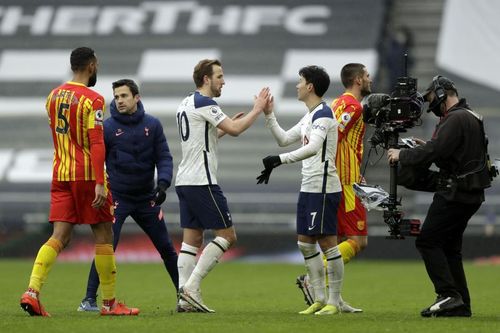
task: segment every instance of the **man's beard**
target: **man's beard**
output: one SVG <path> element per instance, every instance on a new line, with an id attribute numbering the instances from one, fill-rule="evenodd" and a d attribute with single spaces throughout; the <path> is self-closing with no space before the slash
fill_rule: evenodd
<path id="1" fill-rule="evenodd" d="M 217 89 L 213 84 L 211 87 L 211 92 L 213 97 L 220 97 L 221 95 L 221 90 L 217 90 Z"/>
<path id="2" fill-rule="evenodd" d="M 87 86 L 87 87 L 91 87 L 95 86 L 95 85 L 97 81 L 97 72 L 95 72 L 89 79 Z"/>
<path id="3" fill-rule="evenodd" d="M 361 89 L 361 97 L 365 97 L 371 94 L 371 89 L 363 88 L 365 89 Z"/>

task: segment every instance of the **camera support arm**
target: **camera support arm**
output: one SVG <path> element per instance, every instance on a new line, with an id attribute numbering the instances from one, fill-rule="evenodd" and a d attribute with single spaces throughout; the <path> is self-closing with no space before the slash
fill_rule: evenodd
<path id="1" fill-rule="evenodd" d="M 415 219 L 403 219 L 404 213 L 397 206 L 401 206 L 401 202 L 397 197 L 398 162 L 392 162 L 390 165 L 390 188 L 388 201 L 385 205 L 385 209 L 383 215 L 384 221 L 389 227 L 390 236 L 385 237 L 391 239 L 403 239 L 407 236 L 414 236 L 419 235 L 420 221 Z M 405 128 L 396 124 L 393 124 L 384 129 L 385 141 L 385 149 L 394 148 L 399 149 L 399 132 L 406 132 Z"/>
<path id="2" fill-rule="evenodd" d="M 395 209 L 400 203 L 397 199 L 397 183 L 398 165 L 398 161 L 390 163 L 390 184 L 389 201 L 389 205 Z M 388 136 L 387 143 L 388 148 L 399 148 L 398 145 L 399 135 L 397 130 L 391 131 L 393 132 L 388 132 Z"/>
<path id="3" fill-rule="evenodd" d="M 397 198 L 397 184 L 398 166 L 398 162 L 392 162 L 390 165 L 390 184 L 389 199 L 386 206 L 387 210 L 384 211 L 384 222 L 390 227 L 390 235 L 386 238 L 395 239 L 404 239 L 404 236 L 401 235 L 400 226 L 403 214 L 404 213 L 397 208 L 402 204 Z M 398 148 L 399 131 L 405 131 L 404 129 L 400 129 L 396 127 L 391 127 L 390 130 L 386 131 L 386 144 L 387 148 Z"/>

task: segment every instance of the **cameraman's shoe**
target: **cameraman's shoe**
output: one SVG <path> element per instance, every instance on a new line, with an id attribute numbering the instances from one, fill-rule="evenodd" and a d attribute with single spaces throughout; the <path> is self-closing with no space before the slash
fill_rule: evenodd
<path id="1" fill-rule="evenodd" d="M 453 309 L 441 312 L 434 314 L 434 317 L 471 317 L 472 315 L 470 308 L 468 307 L 464 304 L 464 305 Z"/>
<path id="2" fill-rule="evenodd" d="M 437 316 L 438 313 L 443 313 L 447 311 L 453 310 L 460 307 L 464 305 L 463 301 L 461 297 L 445 296 L 438 295 L 437 299 L 432 305 L 425 309 L 421 311 L 421 316 L 426 317 Z"/>

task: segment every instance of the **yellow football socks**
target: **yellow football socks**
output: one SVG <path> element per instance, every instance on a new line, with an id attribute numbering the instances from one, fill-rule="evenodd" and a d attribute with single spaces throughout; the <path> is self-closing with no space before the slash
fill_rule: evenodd
<path id="1" fill-rule="evenodd" d="M 356 241 L 355 241 L 351 239 L 347 239 L 339 244 L 338 247 L 342 256 L 342 258 L 344 262 L 344 264 L 348 263 L 360 250 L 359 246 Z"/>
<path id="2" fill-rule="evenodd" d="M 54 264 L 59 253 L 62 251 L 63 247 L 62 243 L 58 240 L 51 237 L 45 244 L 41 246 L 35 260 L 30 278 L 29 284 L 29 288 L 39 292 L 43 285 L 53 264 Z"/>
<path id="3" fill-rule="evenodd" d="M 111 244 L 95 244 L 95 265 L 99 276 L 102 295 L 103 300 L 111 300 L 115 298 L 116 269 L 116 265 L 114 252 Z"/>

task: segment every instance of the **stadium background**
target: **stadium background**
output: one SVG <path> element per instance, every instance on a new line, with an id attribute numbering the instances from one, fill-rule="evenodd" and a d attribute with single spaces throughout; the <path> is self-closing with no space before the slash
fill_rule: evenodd
<path id="1" fill-rule="evenodd" d="M 495 56 L 500 50 L 500 26 L 493 15 L 500 10 L 500 4 L 492 0 L 465 1 L 461 0 L 390 1 L 386 0 L 236 1 L 159 1 L 89 0 L 84 3 L 72 0 L 3 0 L 0 9 L 0 257 L 32 256 L 51 229 L 47 221 L 51 161 L 51 144 L 44 108 L 44 98 L 53 87 L 70 78 L 68 56 L 71 49 L 85 44 L 97 50 L 100 63 L 97 90 L 111 101 L 111 81 L 125 77 L 135 78 L 140 84 L 146 111 L 160 118 L 177 166 L 181 157 L 175 122 L 175 111 L 178 103 L 193 87 L 191 76 L 193 66 L 200 58 L 217 57 L 223 61 L 226 81 L 219 103 L 229 115 L 250 108 L 252 97 L 261 86 L 270 86 L 277 99 L 277 114 L 284 128 L 295 123 L 303 111 L 301 103 L 296 100 L 294 88 L 299 67 L 316 63 L 326 68 L 333 80 L 326 97 L 329 103 L 342 89 L 338 74 L 342 65 L 348 62 L 361 62 L 366 64 L 374 79 L 373 92 L 387 92 L 392 90 L 389 77 L 392 70 L 400 68 L 392 57 L 394 37 L 403 28 L 409 29 L 413 42 L 410 48 L 410 75 L 419 79 L 419 90 L 423 90 L 435 74 L 446 75 L 456 82 L 461 93 L 477 111 L 485 116 L 491 157 L 500 157 L 498 103 L 500 64 Z M 279 151 L 260 118 L 255 125 L 238 138 L 224 137 L 220 144 L 219 180 L 228 200 L 239 235 L 239 244 L 225 258 L 240 257 L 286 260 L 295 258 L 294 223 L 296 197 L 300 182 L 300 165 L 284 166 L 274 172 L 269 186 L 256 186 L 255 179 L 262 167 L 260 158 Z M 493 257 L 498 254 L 499 227 L 496 218 L 500 199 L 498 181 L 487 192 L 486 202 L 471 221 L 464 242 L 464 255 L 469 258 Z M 370 243 L 362 258 L 417 258 L 412 241 L 386 241 L 387 230 L 380 212 L 370 211 L 369 216 Z M 120 260 L 159 260 L 158 256 L 135 224 L 130 220 L 123 229 L 124 236 L 117 254 Z M 88 260 L 92 254 L 92 241 L 88 228 L 78 228 L 72 244 L 61 256 L 67 260 Z M 423 219 L 432 195 L 399 189 L 407 217 Z M 369 184 L 379 184 L 387 190 L 389 172 L 385 156 L 379 149 L 377 157 L 373 151 L 365 176 Z M 176 193 L 170 188 L 164 208 L 169 230 L 178 245 L 180 233 Z M 424 113 L 422 126 L 411 129 L 407 135 L 429 138 L 436 122 L 434 117 Z M 365 157 L 370 147 L 368 142 L 365 147 Z M 366 142 L 372 131 L 368 128 Z"/>

